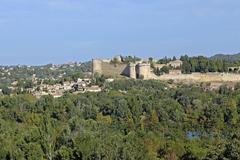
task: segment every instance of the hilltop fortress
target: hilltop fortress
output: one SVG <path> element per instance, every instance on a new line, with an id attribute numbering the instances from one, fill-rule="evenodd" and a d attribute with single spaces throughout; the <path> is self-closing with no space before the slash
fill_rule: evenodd
<path id="1" fill-rule="evenodd" d="M 173 60 L 169 62 L 164 64 L 159 64 L 154 58 L 152 61 L 148 60 L 141 60 L 139 59 L 131 61 L 127 61 L 121 56 L 117 56 L 112 59 L 92 59 L 92 73 L 95 74 L 97 73 L 103 75 L 109 76 L 114 78 L 119 77 L 123 77 L 121 76 L 128 77 L 134 79 L 153 79 L 166 81 L 171 80 L 178 82 L 190 83 L 193 82 L 221 82 L 219 83 L 228 82 L 240 82 L 240 74 L 232 73 L 225 73 L 213 72 L 203 73 L 195 72 L 191 74 L 182 74 L 181 72 L 182 60 Z M 164 73 L 160 75 L 156 75 L 155 71 L 167 66 L 170 68 L 169 73 Z M 229 70 L 240 70 L 240 67 L 230 67 Z"/>
<path id="2" fill-rule="evenodd" d="M 147 79 L 151 78 L 150 69 L 150 64 L 148 63 L 129 63 L 131 64 L 118 63 L 114 64 L 110 62 L 108 62 L 104 60 L 94 59 L 93 62 L 93 71 L 94 75 L 96 73 L 104 75 L 116 77 L 121 76 L 127 76 L 127 77 L 135 79 L 140 78 L 140 76 L 145 77 L 143 78 Z"/>
<path id="3" fill-rule="evenodd" d="M 97 74 L 96 73 L 113 77 L 124 76 L 134 79 L 157 79 L 157 76 L 153 73 L 154 68 L 152 68 L 150 63 L 149 60 L 135 60 L 132 62 L 125 62 L 123 57 L 121 56 L 116 56 L 112 59 L 93 59 L 92 62 L 93 74 Z M 167 64 L 158 64 L 154 65 L 156 69 L 160 69 L 165 66 L 171 66 L 174 68 L 180 67 L 183 63 L 179 60 L 175 60 Z"/>

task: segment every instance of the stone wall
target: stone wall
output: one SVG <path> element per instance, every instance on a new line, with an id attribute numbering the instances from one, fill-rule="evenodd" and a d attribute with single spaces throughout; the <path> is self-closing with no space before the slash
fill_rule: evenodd
<path id="1" fill-rule="evenodd" d="M 102 62 L 102 74 L 115 77 L 120 75 L 129 76 L 130 72 L 129 74 L 129 68 L 127 64 L 113 64 Z"/>
<path id="2" fill-rule="evenodd" d="M 92 61 L 92 73 L 97 73 L 102 74 L 102 60 L 94 59 Z"/>
<path id="3" fill-rule="evenodd" d="M 150 71 L 150 64 L 138 64 L 137 66 L 138 68 L 137 73 L 137 77 L 139 77 L 143 76 L 144 79 L 150 79 L 151 78 Z"/>
<path id="4" fill-rule="evenodd" d="M 97 73 L 109 76 L 116 77 L 121 75 L 126 76 L 132 78 L 139 78 L 140 75 L 144 75 L 144 79 L 147 79 L 170 80 L 171 79 L 175 81 L 190 82 L 240 82 L 240 74 L 232 73 L 202 73 L 182 74 L 180 72 L 180 70 L 175 70 L 170 72 L 170 74 L 165 74 L 160 76 L 156 76 L 151 70 L 150 72 L 150 65 L 146 63 L 130 64 L 122 64 L 124 63 L 116 64 L 112 64 L 108 62 L 101 60 L 93 60 L 93 73 Z"/>
<path id="5" fill-rule="evenodd" d="M 151 72 L 149 63 L 136 63 L 126 64 L 122 63 L 114 64 L 104 60 L 94 59 L 92 60 L 93 68 L 93 74 L 96 73 L 98 73 L 104 75 L 113 77 L 117 77 L 121 75 L 129 77 L 134 79 L 139 78 L 140 78 L 140 75 L 142 75 L 144 79 L 152 79 L 157 78 Z"/>
<path id="6" fill-rule="evenodd" d="M 162 80 L 169 80 L 171 79 L 177 81 L 194 82 L 240 82 L 240 74 L 228 73 L 194 73 L 190 74 L 166 74 L 158 77 L 157 79 Z"/>
<path id="7" fill-rule="evenodd" d="M 136 64 L 131 63 L 130 65 L 129 63 L 129 77 L 133 79 L 136 79 L 137 77 Z"/>

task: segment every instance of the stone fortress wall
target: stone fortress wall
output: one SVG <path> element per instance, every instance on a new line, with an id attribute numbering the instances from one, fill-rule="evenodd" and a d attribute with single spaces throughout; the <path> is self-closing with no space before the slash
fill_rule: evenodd
<path id="1" fill-rule="evenodd" d="M 129 64 L 121 63 L 114 64 L 109 60 L 93 59 L 92 63 L 93 67 L 93 74 L 97 73 L 113 77 L 117 77 L 121 75 L 126 76 L 133 79 L 138 79 L 140 78 L 149 79 L 164 80 L 162 81 L 172 80 L 182 82 L 240 82 L 240 74 L 232 73 L 198 73 L 186 74 L 182 74 L 180 70 L 171 70 L 169 74 L 165 74 L 160 76 L 156 76 L 153 72 L 151 68 L 149 63 L 147 61 L 143 61 Z M 182 64 L 179 59 L 178 60 L 170 62 L 171 63 L 165 65 L 161 64 L 156 64 L 156 66 L 154 67 L 160 68 L 167 65 L 170 65 L 174 67 L 178 67 Z M 117 60 L 121 61 L 121 59 L 118 55 Z"/>
<path id="2" fill-rule="evenodd" d="M 115 77 L 121 75 L 125 76 L 129 76 L 129 72 L 128 65 L 126 64 L 112 64 L 109 62 L 102 60 L 98 59 L 94 59 L 92 62 L 93 66 L 93 73 L 97 73 L 109 76 L 111 76 Z"/>
<path id="3" fill-rule="evenodd" d="M 217 82 L 240 82 L 240 74 L 230 73 L 219 73 L 215 72 L 217 73 L 201 73 L 183 74 L 166 74 L 158 77 L 157 79 L 166 81 L 167 80 L 172 80 L 182 82 Z"/>
<path id="4" fill-rule="evenodd" d="M 115 77 L 121 76 L 120 75 L 135 79 L 141 78 L 141 77 L 145 79 L 149 79 L 153 78 L 153 74 L 151 73 L 150 64 L 147 62 L 139 62 L 127 64 L 121 62 L 121 60 L 118 55 L 118 57 L 116 58 L 119 63 L 111 63 L 111 60 L 107 60 L 95 59 L 92 60 L 93 70 L 93 74 L 97 73 L 99 74 Z"/>

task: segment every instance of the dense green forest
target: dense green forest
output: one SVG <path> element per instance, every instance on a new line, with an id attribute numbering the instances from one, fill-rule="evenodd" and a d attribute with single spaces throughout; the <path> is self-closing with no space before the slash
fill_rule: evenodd
<path id="1" fill-rule="evenodd" d="M 223 85 L 218 91 L 204 91 L 201 87 L 193 85 L 180 85 L 175 87 L 163 82 L 150 80 L 150 81 L 119 80 L 109 84 L 105 84 L 105 89 L 99 93 L 86 93 L 77 95 L 67 94 L 60 98 L 55 99 L 50 96 L 45 96 L 38 99 L 30 95 L 24 94 L 0 97 L 0 159 L 13 160 L 85 160 L 156 160 L 201 160 L 240 160 L 240 89 L 239 84 L 232 90 Z"/>

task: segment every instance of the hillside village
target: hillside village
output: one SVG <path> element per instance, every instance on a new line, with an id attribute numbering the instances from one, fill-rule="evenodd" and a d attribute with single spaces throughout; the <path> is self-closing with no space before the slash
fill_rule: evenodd
<path id="1" fill-rule="evenodd" d="M 63 93 L 69 92 L 77 94 L 77 93 L 92 92 L 98 92 L 102 89 L 96 85 L 92 84 L 91 73 L 91 66 L 86 63 L 80 63 L 72 62 L 65 64 L 51 64 L 43 66 L 28 66 L 24 65 L 10 66 L 1 66 L 0 69 L 1 73 L 0 76 L 1 86 L 0 90 L 3 94 L 20 93 L 29 93 L 39 98 L 40 97 L 46 95 L 51 95 L 55 98 L 60 97 L 65 94 Z"/>
<path id="2" fill-rule="evenodd" d="M 72 81 L 70 82 L 63 82 L 61 85 L 60 83 L 49 85 L 51 84 L 41 84 L 36 86 L 32 88 L 27 89 L 27 92 L 30 93 L 39 98 L 42 96 L 47 95 L 51 95 L 55 98 L 57 98 L 63 96 L 65 92 L 70 92 L 75 94 L 79 93 L 92 92 L 100 92 L 101 90 L 101 88 L 97 85 L 91 85 L 91 80 L 89 79 L 78 79 L 77 82 Z M 13 86 L 12 90 L 16 89 Z"/>

